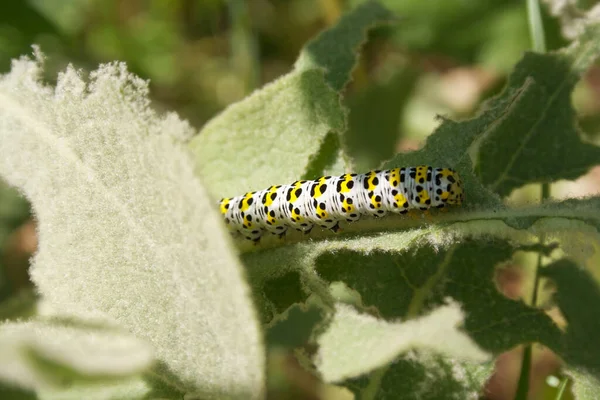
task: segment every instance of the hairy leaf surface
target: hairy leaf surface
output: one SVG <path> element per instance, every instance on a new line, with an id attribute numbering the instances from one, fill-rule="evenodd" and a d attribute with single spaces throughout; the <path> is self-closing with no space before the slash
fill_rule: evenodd
<path id="1" fill-rule="evenodd" d="M 102 65 L 85 83 L 76 69 L 68 68 L 59 78 L 55 89 L 40 83 L 41 65 L 39 60 L 22 59 L 13 63 L 12 72 L 0 78 L 0 172 L 8 182 L 21 190 L 32 203 L 39 225 L 39 250 L 33 260 L 32 277 L 40 293 L 56 312 L 115 320 L 129 331 L 153 344 L 160 366 L 155 372 L 167 382 L 172 374 L 181 381 L 171 383 L 187 392 L 219 397 L 256 398 L 263 392 L 264 360 L 263 347 L 247 287 L 223 226 L 206 192 L 193 173 L 193 163 L 182 142 L 192 134 L 190 127 L 173 114 L 158 116 L 149 107 L 147 83 L 129 73 L 123 64 Z"/>

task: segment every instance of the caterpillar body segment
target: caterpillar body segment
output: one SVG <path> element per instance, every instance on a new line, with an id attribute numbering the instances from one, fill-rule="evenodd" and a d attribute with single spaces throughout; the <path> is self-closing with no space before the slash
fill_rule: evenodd
<path id="1" fill-rule="evenodd" d="M 464 194 L 462 182 L 457 172 L 449 168 L 437 168 L 429 166 L 418 166 L 384 170 L 376 170 L 361 174 L 346 174 L 339 176 L 326 176 L 313 180 L 300 180 L 287 185 L 272 186 L 266 189 L 220 200 L 219 208 L 230 231 L 238 233 L 250 240 L 257 241 L 267 232 L 283 236 L 289 228 L 308 233 L 316 226 L 335 231 L 340 231 L 339 223 L 356 221 L 365 215 L 377 217 L 382 217 L 389 213 L 405 214 L 411 209 L 426 210 L 432 207 L 440 208 L 449 205 L 461 205 L 464 200 Z"/>

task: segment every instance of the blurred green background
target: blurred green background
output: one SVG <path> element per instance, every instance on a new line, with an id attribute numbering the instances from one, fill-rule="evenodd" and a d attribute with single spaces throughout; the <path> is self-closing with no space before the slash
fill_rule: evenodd
<path id="1" fill-rule="evenodd" d="M 46 79 L 52 83 L 69 62 L 86 71 L 94 70 L 99 63 L 121 60 L 135 73 L 150 82 L 153 105 L 159 110 L 174 110 L 198 128 L 223 108 L 289 71 L 303 45 L 318 32 L 335 22 L 344 11 L 358 4 L 358 0 L 25 0 L 3 2 L 0 6 L 0 74 L 10 70 L 10 59 L 31 53 L 31 44 L 38 44 L 47 57 Z M 399 24 L 374 30 L 343 99 L 351 110 L 345 140 L 358 172 L 378 166 L 384 156 L 390 157 L 396 152 L 419 148 L 425 138 L 436 127 L 435 114 L 461 118 L 473 115 L 481 101 L 500 90 L 507 74 L 530 44 L 525 2 L 521 0 L 387 0 L 382 2 L 399 15 Z M 32 289 L 27 276 L 28 260 L 36 246 L 35 227 L 28 205 L 19 195 L 0 182 L 0 300 L 7 301 L 11 296 Z M 574 101 L 590 138 L 598 133 L 600 70 L 594 68 L 576 91 Z M 498 364 L 501 377 L 490 382 L 489 399 L 512 398 L 520 363 L 519 351 L 502 356 Z M 559 362 L 554 356 L 541 352 L 534 363 L 534 399 L 553 393 L 552 385 L 546 384 L 546 377 L 558 369 Z M 557 21 L 543 9 L 549 51 L 565 45 Z M 583 190 L 584 194 L 598 190 L 598 179 L 592 179 Z M 517 278 L 504 277 L 507 286 L 514 285 Z M 526 190 L 513 197 L 527 198 Z M 299 388 L 298 393 L 310 392 L 309 388 Z M 378 140 L 373 140 L 372 132 L 377 132 Z"/>

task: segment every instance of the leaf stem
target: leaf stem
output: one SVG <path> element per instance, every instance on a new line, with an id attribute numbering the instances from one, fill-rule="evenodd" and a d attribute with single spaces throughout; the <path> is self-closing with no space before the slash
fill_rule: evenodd
<path id="1" fill-rule="evenodd" d="M 531 344 L 527 344 L 524 348 L 520 374 L 517 388 L 515 396 L 515 400 L 527 400 L 528 396 L 530 375 L 530 371 L 532 355 L 532 348 Z"/>
<path id="2" fill-rule="evenodd" d="M 533 50 L 542 54 L 546 52 L 546 48 L 544 32 L 539 3 L 539 0 L 527 0 L 527 10 L 529 27 Z M 519 379 L 515 396 L 515 400 L 527 400 L 529 389 L 532 359 L 532 345 L 528 343 L 524 349 Z M 539 282 L 539 271 L 542 266 L 542 254 L 539 252 L 537 265 L 534 274 L 534 282 L 531 300 L 531 306 L 535 307 L 537 303 L 537 298 Z M 541 187 L 541 202 L 550 197 L 550 185 L 544 182 Z M 544 236 L 540 235 L 540 244 L 543 245 L 544 241 Z"/>
<path id="3" fill-rule="evenodd" d="M 515 396 L 515 400 L 526 400 L 528 395 L 529 387 L 530 373 L 532 357 L 532 345 L 528 344 L 524 349 L 520 375 Z M 540 276 L 539 271 L 542 267 L 542 260 L 543 254 L 539 253 L 536 267 L 534 273 L 534 282 L 530 306 L 535 307 L 537 303 L 537 299 L 539 284 L 539 278 Z M 541 200 L 542 202 L 550 197 L 550 185 L 547 183 L 543 183 L 541 187 Z M 541 234 L 540 237 L 540 245 L 543 245 L 545 240 L 545 235 Z"/>

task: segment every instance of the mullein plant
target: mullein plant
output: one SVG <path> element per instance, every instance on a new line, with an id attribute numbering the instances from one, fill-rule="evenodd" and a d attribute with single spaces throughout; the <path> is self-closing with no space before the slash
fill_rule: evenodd
<path id="1" fill-rule="evenodd" d="M 52 87 L 42 82 L 43 56 L 40 50 L 13 62 L 11 72 L 0 77 L 0 176 L 30 200 L 38 225 L 39 247 L 31 263 L 31 276 L 40 298 L 35 317 L 6 319 L 0 326 L 0 381 L 46 399 L 141 399 L 145 398 L 256 399 L 266 396 L 267 355 L 280 348 L 290 352 L 323 385 L 342 386 L 360 398 L 476 398 L 491 374 L 494 357 L 518 345 L 535 342 L 553 350 L 566 361 L 565 372 L 576 379 L 575 392 L 598 386 L 600 346 L 596 343 L 600 290 L 587 269 L 594 269 L 593 254 L 600 241 L 600 197 L 510 207 L 501 200 L 523 184 L 575 178 L 600 162 L 600 149 L 581 140 L 569 97 L 575 84 L 600 53 L 600 27 L 590 24 L 567 48 L 544 55 L 529 53 L 516 65 L 503 92 L 485 103 L 476 117 L 461 122 L 442 118 L 422 150 L 381 159 L 381 168 L 426 164 L 454 167 L 465 180 L 466 202 L 463 208 L 422 218 L 385 218 L 349 224 L 341 235 L 324 232 L 255 243 L 231 238 L 215 206 L 218 198 L 297 179 L 351 171 L 353 166 L 345 145 L 348 111 L 341 100 L 369 28 L 393 22 L 394 16 L 379 4 L 367 0 L 305 46 L 292 71 L 223 111 L 198 132 L 173 113 L 159 114 L 151 109 L 147 82 L 131 74 L 122 63 L 104 64 L 85 79 L 82 72 L 68 66 Z M 525 253 L 540 255 L 546 261 L 538 276 L 553 282 L 556 294 L 546 300 L 560 309 L 569 325 L 561 328 L 537 305 L 507 298 L 496 289 L 495 270 Z"/>

